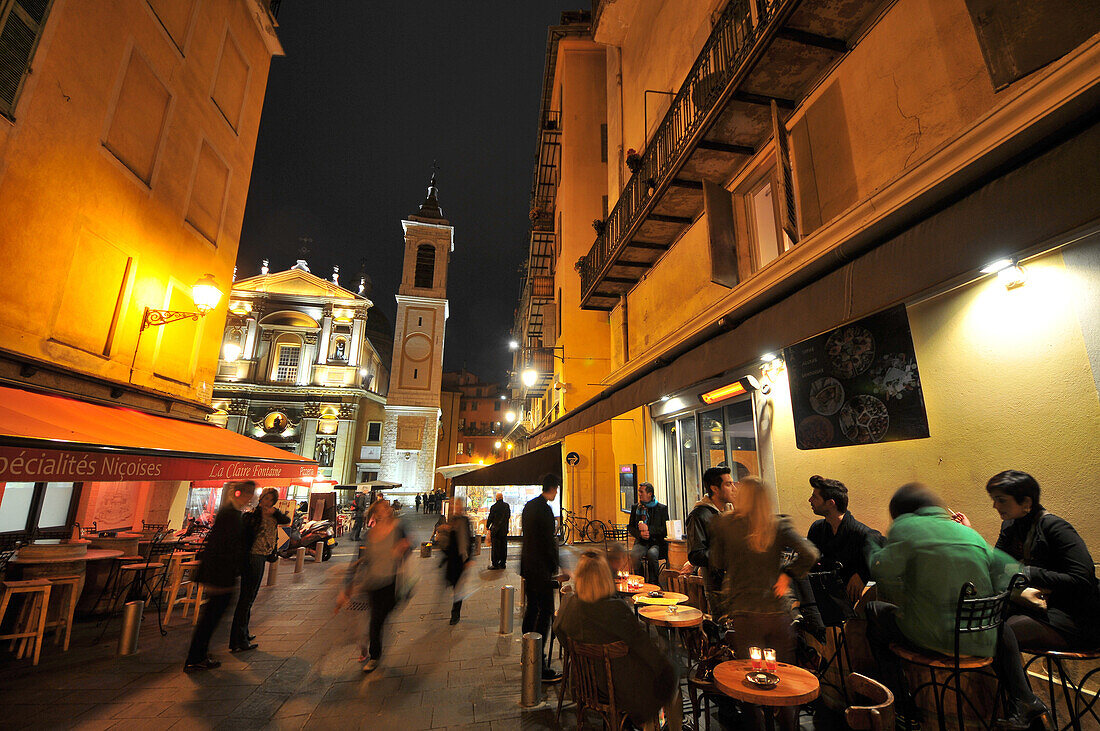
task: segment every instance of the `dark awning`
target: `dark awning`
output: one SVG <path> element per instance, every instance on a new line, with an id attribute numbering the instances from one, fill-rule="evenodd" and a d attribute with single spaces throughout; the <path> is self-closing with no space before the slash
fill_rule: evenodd
<path id="1" fill-rule="evenodd" d="M 1035 253 L 1096 231 L 1100 196 L 1100 124 L 1083 129 L 1064 128 L 1065 139 L 1032 140 L 1026 155 L 1011 161 L 1015 168 L 986 170 L 968 170 L 950 183 L 952 188 L 967 182 L 971 189 L 952 202 L 919 200 L 908 210 L 900 210 L 849 238 L 844 247 L 822 261 L 834 263 L 834 269 L 821 274 L 821 260 L 790 277 L 782 286 L 721 319 L 713 329 L 677 353 L 660 357 L 644 370 L 612 386 L 531 435 L 527 444 L 537 446 L 561 439 L 758 358 L 760 354 L 782 348 L 931 291 L 972 278 L 985 263 L 1008 256 Z M 1003 156 L 1021 145 L 1019 138 L 997 150 Z M 1093 89 L 1086 100 L 1095 108 L 1100 91 Z M 985 168 L 992 164 L 992 154 L 982 161 Z"/>
<path id="2" fill-rule="evenodd" d="M 562 459 L 560 442 L 554 444 L 453 478 L 452 483 L 456 485 L 477 486 L 534 485 L 541 484 L 544 476 L 548 473 L 562 475 Z"/>

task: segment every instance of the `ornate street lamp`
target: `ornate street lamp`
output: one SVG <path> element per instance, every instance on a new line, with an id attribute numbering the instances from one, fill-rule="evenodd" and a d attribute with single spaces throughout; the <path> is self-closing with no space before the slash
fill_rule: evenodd
<path id="1" fill-rule="evenodd" d="M 206 274 L 193 285 L 192 296 L 198 312 L 163 310 L 145 307 L 141 324 L 140 331 L 144 331 L 147 327 L 160 326 L 183 319 L 191 319 L 197 321 L 218 305 L 222 294 L 212 274 Z"/>

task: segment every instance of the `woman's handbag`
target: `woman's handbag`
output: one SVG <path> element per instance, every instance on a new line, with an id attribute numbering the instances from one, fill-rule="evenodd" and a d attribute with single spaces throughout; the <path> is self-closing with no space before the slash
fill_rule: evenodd
<path id="1" fill-rule="evenodd" d="M 271 552 L 267 555 L 265 557 L 266 562 L 270 563 L 274 563 L 278 561 L 279 557 L 276 548 L 272 548 Z"/>

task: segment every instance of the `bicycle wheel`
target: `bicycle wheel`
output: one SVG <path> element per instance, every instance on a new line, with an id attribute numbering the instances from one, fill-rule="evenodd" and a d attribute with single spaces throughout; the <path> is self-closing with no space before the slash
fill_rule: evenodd
<path id="1" fill-rule="evenodd" d="M 557 536 L 558 543 L 559 547 L 568 543 L 571 536 L 571 523 L 563 520 Z"/>
<path id="2" fill-rule="evenodd" d="M 605 539 L 606 526 L 602 521 L 594 520 L 589 523 L 586 530 L 586 533 L 589 540 L 594 543 L 603 543 Z"/>

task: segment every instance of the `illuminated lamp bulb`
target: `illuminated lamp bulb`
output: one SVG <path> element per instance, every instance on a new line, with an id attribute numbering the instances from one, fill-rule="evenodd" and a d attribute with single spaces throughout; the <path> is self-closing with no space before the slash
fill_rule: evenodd
<path id="1" fill-rule="evenodd" d="M 519 349 L 519 343 L 515 339 L 511 339 L 508 344 L 509 349 L 514 351 Z"/>
<path id="2" fill-rule="evenodd" d="M 204 315 L 211 310 L 215 308 L 220 300 L 222 294 L 212 274 L 206 274 L 193 285 L 192 292 L 192 297 L 199 312 Z"/>
<path id="3" fill-rule="evenodd" d="M 522 372 L 521 379 L 524 385 L 529 388 L 533 387 L 537 381 L 538 377 L 538 373 L 534 369 L 528 368 Z"/>
<path id="4" fill-rule="evenodd" d="M 505 415 L 505 419 L 509 424 L 515 421 L 517 417 L 515 411 L 508 411 Z"/>
<path id="5" fill-rule="evenodd" d="M 231 362 L 236 361 L 240 356 L 242 350 L 240 345 L 236 343 L 231 342 L 225 344 L 223 347 L 223 360 Z"/>

